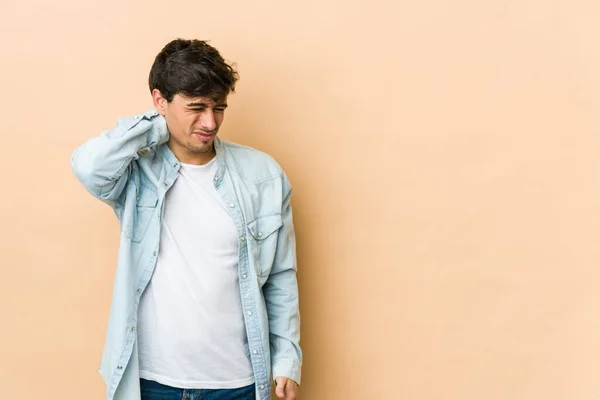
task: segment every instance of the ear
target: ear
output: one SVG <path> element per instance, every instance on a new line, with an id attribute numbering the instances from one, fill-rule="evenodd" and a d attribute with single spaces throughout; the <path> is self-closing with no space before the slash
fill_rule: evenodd
<path id="1" fill-rule="evenodd" d="M 154 106 L 157 111 L 160 115 L 165 116 L 168 103 L 166 99 L 162 96 L 161 92 L 157 89 L 153 89 L 152 94 L 152 95 Z"/>

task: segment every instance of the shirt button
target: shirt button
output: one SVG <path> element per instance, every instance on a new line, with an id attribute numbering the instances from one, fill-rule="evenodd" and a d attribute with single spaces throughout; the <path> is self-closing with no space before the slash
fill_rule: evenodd
<path id="1" fill-rule="evenodd" d="M 241 236 L 240 239 L 240 241 L 244 242 L 246 240 L 245 237 L 246 236 Z"/>
<path id="2" fill-rule="evenodd" d="M 121 370 L 124 368 L 122 367 L 124 366 L 120 365 L 116 367 L 118 368 L 117 369 Z"/>
<path id="3" fill-rule="evenodd" d="M 136 196 L 136 200 L 139 201 L 140 197 L 139 199 L 139 196 Z"/>
<path id="4" fill-rule="evenodd" d="M 137 288 L 136 292 L 139 293 L 141 292 L 141 288 Z"/>
<path id="5" fill-rule="evenodd" d="M 252 316 L 252 312 L 250 311 L 248 311 L 247 314 L 248 316 Z"/>
<path id="6" fill-rule="evenodd" d="M 167 187 L 168 187 L 168 182 L 164 182 L 164 186 Z"/>
<path id="7" fill-rule="evenodd" d="M 246 279 L 247 277 L 246 273 L 245 275 L 244 273 L 242 276 L 243 279 Z"/>
<path id="8" fill-rule="evenodd" d="M 178 166 L 178 164 L 176 163 L 173 165 L 176 169 Z"/>
<path id="9" fill-rule="evenodd" d="M 234 208 L 235 206 L 234 202 L 233 204 L 232 202 L 230 205 L 230 208 Z"/>
<path id="10" fill-rule="evenodd" d="M 265 386 L 263 385 L 261 385 L 260 388 L 262 390 L 264 390 Z"/>
<path id="11" fill-rule="evenodd" d="M 254 355 L 258 354 L 258 351 L 257 350 L 253 350 L 252 352 Z"/>
<path id="12" fill-rule="evenodd" d="M 264 236 L 263 235 L 263 233 L 262 232 L 258 232 L 257 236 L 258 235 L 260 237 Z"/>
<path id="13" fill-rule="evenodd" d="M 157 254 L 157 253 L 155 250 L 153 253 L 153 256 L 156 256 Z"/>
<path id="14" fill-rule="evenodd" d="M 131 332 L 134 332 L 135 331 L 135 327 L 131 327 L 130 331 L 131 329 Z"/>

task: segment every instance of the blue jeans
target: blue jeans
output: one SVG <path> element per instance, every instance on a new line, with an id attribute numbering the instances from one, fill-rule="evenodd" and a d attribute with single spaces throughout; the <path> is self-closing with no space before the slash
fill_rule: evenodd
<path id="1" fill-rule="evenodd" d="M 255 384 L 240 388 L 232 389 L 181 389 L 161 384 L 152 380 L 140 379 L 141 391 L 141 400 L 255 400 Z"/>

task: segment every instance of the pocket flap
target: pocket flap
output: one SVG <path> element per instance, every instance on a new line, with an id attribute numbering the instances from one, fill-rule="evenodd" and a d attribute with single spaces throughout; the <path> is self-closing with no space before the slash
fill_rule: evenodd
<path id="1" fill-rule="evenodd" d="M 277 215 L 272 215 L 258 218 L 251 222 L 247 224 L 249 230 L 252 236 L 257 240 L 263 240 L 279 229 L 282 225 L 282 219 L 280 214 L 275 214 Z"/>
<path id="2" fill-rule="evenodd" d="M 137 206 L 142 207 L 156 207 L 158 201 L 158 197 L 157 193 L 152 190 L 153 189 L 148 188 L 143 185 L 141 185 L 136 198 L 136 202 Z"/>

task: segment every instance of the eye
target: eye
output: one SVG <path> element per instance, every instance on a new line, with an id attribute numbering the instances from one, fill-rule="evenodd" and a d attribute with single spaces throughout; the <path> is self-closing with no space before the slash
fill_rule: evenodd
<path id="1" fill-rule="evenodd" d="M 225 109 L 223 108 L 217 108 L 215 109 L 214 110 L 214 111 L 220 113 L 224 113 Z"/>

